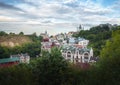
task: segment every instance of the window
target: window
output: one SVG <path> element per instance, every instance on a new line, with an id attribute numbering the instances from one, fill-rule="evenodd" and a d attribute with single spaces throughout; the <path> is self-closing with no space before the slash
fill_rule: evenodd
<path id="1" fill-rule="evenodd" d="M 89 53 L 85 53 L 84 56 L 84 61 L 87 62 L 88 62 L 89 55 L 87 54 Z"/>
<path id="2" fill-rule="evenodd" d="M 71 57 L 71 53 L 69 51 L 67 54 L 67 57 Z"/>

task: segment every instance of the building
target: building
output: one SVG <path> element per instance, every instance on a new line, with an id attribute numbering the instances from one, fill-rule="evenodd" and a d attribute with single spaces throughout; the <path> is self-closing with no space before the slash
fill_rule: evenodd
<path id="1" fill-rule="evenodd" d="M 15 55 L 10 55 L 10 58 L 19 58 L 19 63 L 29 63 L 30 59 L 30 57 L 27 53 L 25 54 L 21 54 L 23 53 Z"/>
<path id="2" fill-rule="evenodd" d="M 68 43 L 71 44 L 76 44 L 76 38 L 72 37 L 70 37 Z"/>
<path id="3" fill-rule="evenodd" d="M 0 67 L 9 67 L 10 66 L 19 64 L 19 58 L 3 58 L 5 59 L 0 59 Z"/>
<path id="4" fill-rule="evenodd" d="M 71 31 L 72 32 L 68 32 L 67 36 L 68 38 L 72 37 L 75 32 Z"/>
<path id="5" fill-rule="evenodd" d="M 60 33 L 62 34 L 57 34 L 56 36 L 56 40 L 61 41 L 63 41 L 65 37 L 64 34 Z"/>
<path id="6" fill-rule="evenodd" d="M 84 27 L 80 24 L 78 28 L 77 26 L 77 33 L 78 33 L 82 30 L 84 30 Z"/>
<path id="7" fill-rule="evenodd" d="M 41 45 L 42 43 L 41 50 L 44 50 L 50 52 L 51 50 L 51 48 L 56 47 L 60 47 L 60 44 L 56 42 L 42 42 Z"/>
<path id="8" fill-rule="evenodd" d="M 89 48 L 84 48 L 81 46 L 67 45 L 65 47 L 64 45 L 61 51 L 64 58 L 69 61 L 75 63 L 79 63 L 77 62 L 84 63 L 89 63 L 91 58 L 92 56 L 93 58 L 93 49 L 92 48 L 88 49 Z"/>
<path id="9" fill-rule="evenodd" d="M 83 38 L 81 38 L 79 37 L 76 42 L 78 45 L 81 45 L 85 48 L 88 46 L 89 42 L 90 41 Z"/>
<path id="10" fill-rule="evenodd" d="M 70 38 L 69 39 L 69 44 L 72 45 L 80 45 L 84 48 L 86 48 L 88 46 L 89 42 L 90 41 L 80 37 L 77 38 L 73 37 Z"/>
<path id="11" fill-rule="evenodd" d="M 43 39 L 49 39 L 49 36 L 46 30 L 45 33 L 42 33 L 39 35 L 43 37 Z"/>

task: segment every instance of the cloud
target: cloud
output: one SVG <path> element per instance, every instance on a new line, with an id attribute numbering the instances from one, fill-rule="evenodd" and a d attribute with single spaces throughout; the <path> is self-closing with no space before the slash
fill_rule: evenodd
<path id="1" fill-rule="evenodd" d="M 11 5 L 4 3 L 0 2 L 0 8 L 3 9 L 8 9 L 12 10 L 23 11 L 23 10 L 12 5 Z"/>
<path id="2" fill-rule="evenodd" d="M 40 22 L 44 22 L 44 20 L 46 21 L 50 21 L 51 18 L 51 22 L 56 21 L 53 23 L 60 22 L 73 22 L 75 23 L 82 20 L 83 19 L 85 18 L 83 17 L 89 16 L 98 15 L 102 16 L 112 13 L 113 10 L 109 8 L 104 8 L 94 3 L 90 0 L 84 1 L 82 1 L 78 3 L 78 1 L 76 0 L 50 0 L 52 1 L 46 0 L 37 1 L 31 0 L 24 0 L 25 3 L 15 4 L 15 8 L 16 7 L 20 9 L 24 10 L 24 13 L 19 13 L 15 14 L 18 15 L 18 16 L 26 19 L 23 20 L 28 20 L 32 19 L 30 20 L 38 19 L 42 21 Z M 33 5 L 29 4 L 31 3 L 35 5 Z"/>
<path id="3" fill-rule="evenodd" d="M 8 22 L 9 20 L 9 22 L 13 21 L 17 21 L 17 19 L 12 17 L 2 16 L 0 16 L 0 22 L 4 21 L 2 22 L 7 21 Z"/>
<path id="4" fill-rule="evenodd" d="M 75 30 L 78 25 L 81 24 L 88 28 L 94 25 L 100 24 L 103 23 L 109 23 L 113 24 L 115 23 L 119 24 L 120 22 L 120 10 L 119 12 L 120 4 L 120 0 L 116 0 L 111 6 L 107 5 L 106 8 L 104 4 L 104 0 L 101 1 L 101 0 L 10 0 L 11 2 L 0 2 L 0 21 L 3 22 L 1 21 L 8 22 L 6 21 L 16 22 L 14 21 L 21 23 L 19 22 L 24 22 L 21 24 L 24 29 L 26 23 L 27 26 L 26 27 L 32 28 L 27 25 L 36 25 L 46 29 L 50 29 L 54 28 L 58 29 L 59 28 L 65 28 L 60 31 L 64 30 L 67 31 L 72 29 Z M 6 10 L 2 10 L 3 7 Z M 3 1 L 5 0 L 1 0 Z M 11 1 L 15 1 L 13 2 Z M 69 26 L 70 24 L 70 28 Z"/>

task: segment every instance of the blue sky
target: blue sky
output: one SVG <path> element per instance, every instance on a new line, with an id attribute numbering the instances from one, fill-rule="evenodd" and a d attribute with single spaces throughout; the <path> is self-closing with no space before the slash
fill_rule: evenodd
<path id="1" fill-rule="evenodd" d="M 50 34 L 62 33 L 60 32 L 76 31 L 77 26 L 80 24 L 86 29 L 88 29 L 93 26 L 100 24 L 106 23 L 115 24 L 120 24 L 120 0 L 0 0 L 0 31 L 13 32 L 18 33 L 21 31 L 22 31 L 27 34 L 29 34 L 35 32 L 38 34 L 45 31 L 46 29 Z"/>

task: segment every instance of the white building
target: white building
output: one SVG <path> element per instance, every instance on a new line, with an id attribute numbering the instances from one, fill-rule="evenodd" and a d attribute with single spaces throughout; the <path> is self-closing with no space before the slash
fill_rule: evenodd
<path id="1" fill-rule="evenodd" d="M 90 41 L 83 38 L 78 37 L 78 38 L 71 37 L 70 39 L 69 37 L 69 45 L 80 45 L 84 48 L 86 48 L 88 46 L 89 42 Z"/>
<path id="2" fill-rule="evenodd" d="M 91 58 L 92 56 L 93 58 L 93 50 L 91 47 L 90 49 L 86 48 L 82 48 L 71 45 L 69 45 L 71 46 L 67 45 L 63 47 L 61 51 L 64 58 L 69 61 L 75 63 L 79 62 L 82 63 L 89 63 Z"/>
<path id="3" fill-rule="evenodd" d="M 78 41 L 78 45 L 81 45 L 85 48 L 88 46 L 89 42 L 90 41 L 83 38 L 80 38 L 79 36 Z"/>
<path id="4" fill-rule="evenodd" d="M 25 54 L 20 54 L 14 55 L 10 55 L 10 58 L 16 58 L 14 57 L 19 58 L 19 62 L 22 63 L 29 63 L 30 59 L 30 57 L 27 53 Z"/>
<path id="5" fill-rule="evenodd" d="M 64 34 L 58 34 L 57 33 L 56 38 L 58 41 L 63 41 L 65 37 Z"/>

